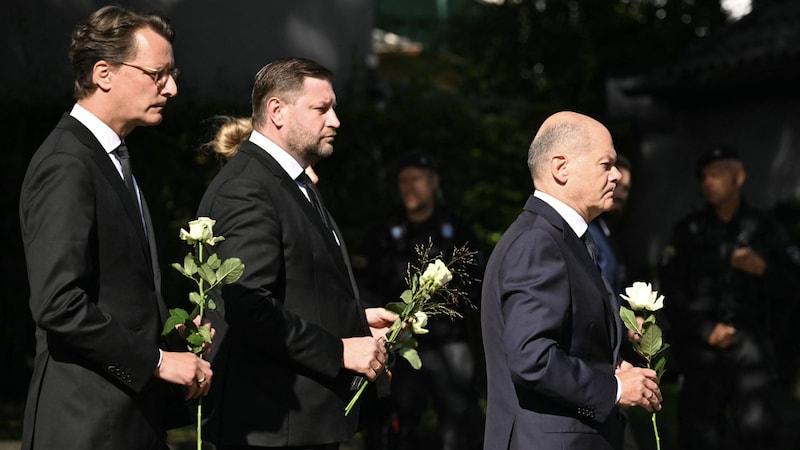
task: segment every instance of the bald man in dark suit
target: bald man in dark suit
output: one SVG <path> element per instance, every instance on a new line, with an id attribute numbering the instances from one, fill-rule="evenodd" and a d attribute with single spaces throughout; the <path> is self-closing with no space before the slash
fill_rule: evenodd
<path id="1" fill-rule="evenodd" d="M 633 367 L 618 359 L 624 328 L 619 318 L 619 307 L 592 257 L 586 224 L 611 206 L 613 191 L 620 175 L 614 164 L 616 155 L 609 132 L 602 124 L 586 116 L 571 112 L 559 112 L 545 121 L 531 144 L 528 163 L 536 190 L 528 200 L 522 213 L 503 235 L 489 259 L 483 281 L 482 328 L 487 364 L 488 401 L 484 448 L 488 450 L 507 449 L 544 449 L 609 450 L 622 448 L 623 419 L 617 405 L 640 406 L 650 411 L 661 409 L 661 395 L 654 370 Z"/>

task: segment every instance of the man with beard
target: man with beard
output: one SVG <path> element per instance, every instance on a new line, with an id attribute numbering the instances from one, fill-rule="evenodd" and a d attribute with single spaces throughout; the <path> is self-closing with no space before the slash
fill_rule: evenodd
<path id="1" fill-rule="evenodd" d="M 239 257 L 247 267 L 239 281 L 223 288 L 221 309 L 229 326 L 214 364 L 219 376 L 212 394 L 213 411 L 208 422 L 207 438 L 221 450 L 252 448 L 337 449 L 339 444 L 353 436 L 359 423 L 359 405 L 346 417 L 344 408 L 364 379 L 375 380 L 384 370 L 387 357 L 382 338 L 397 315 L 380 308 L 364 309 L 360 302 L 341 232 L 323 204 L 320 194 L 303 170 L 333 153 L 333 141 L 340 123 L 334 109 L 336 102 L 329 70 L 310 60 L 290 58 L 271 62 L 257 73 L 252 94 L 252 128 L 233 120 L 233 138 L 218 140 L 217 152 L 231 157 L 204 194 L 198 214 L 217 220 L 215 232 L 226 238 L 217 246 L 220 258 Z M 224 125 L 217 135 L 231 132 Z"/>

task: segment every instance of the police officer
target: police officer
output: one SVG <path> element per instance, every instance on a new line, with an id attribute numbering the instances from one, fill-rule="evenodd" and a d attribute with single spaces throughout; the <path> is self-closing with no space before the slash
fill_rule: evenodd
<path id="1" fill-rule="evenodd" d="M 676 223 L 670 244 L 665 251 L 661 272 L 662 292 L 666 297 L 664 309 L 672 328 L 668 338 L 683 374 L 683 383 L 679 397 L 679 447 L 688 450 L 699 449 L 710 450 L 724 448 L 730 417 L 735 433 L 732 437 L 745 449 L 769 449 L 776 445 L 775 414 L 767 398 L 775 377 L 775 358 L 770 336 L 770 310 L 792 283 L 796 252 L 784 232 L 772 217 L 749 206 L 740 193 L 746 174 L 738 154 L 731 147 L 717 146 L 702 154 L 695 168 L 707 206 Z"/>
<path id="2" fill-rule="evenodd" d="M 422 366 L 420 372 L 413 369 L 400 357 L 392 369 L 391 397 L 382 404 L 382 413 L 375 415 L 368 429 L 367 445 L 371 449 L 421 449 L 427 446 L 415 432 L 422 415 L 432 402 L 438 421 L 438 435 L 442 449 L 462 449 L 479 448 L 483 425 L 475 388 L 476 361 L 475 350 L 480 344 L 472 341 L 474 315 L 467 306 L 460 309 L 464 319 L 434 318 L 428 324 L 429 333 L 417 336 Z M 403 207 L 375 226 L 367 235 L 360 255 L 354 257 L 354 264 L 364 305 L 382 306 L 398 297 L 407 287 L 406 278 L 408 263 L 418 264 L 416 246 L 432 244 L 431 255 L 443 253 L 450 256 L 454 248 L 467 244 L 473 250 L 477 250 L 477 241 L 471 226 L 436 200 L 440 196 L 438 167 L 434 158 L 426 152 L 416 151 L 401 156 L 396 166 L 398 188 Z M 479 303 L 480 285 L 474 283 L 466 287 L 474 306 Z M 480 268 L 476 267 L 474 276 L 480 273 Z"/>

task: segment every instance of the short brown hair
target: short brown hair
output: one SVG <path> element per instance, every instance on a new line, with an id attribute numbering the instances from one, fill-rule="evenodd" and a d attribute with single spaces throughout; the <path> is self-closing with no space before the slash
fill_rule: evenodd
<path id="1" fill-rule="evenodd" d="M 108 6 L 95 11 L 84 24 L 77 27 L 73 33 L 69 53 L 74 76 L 74 95 L 76 99 L 84 98 L 95 91 L 97 87 L 93 81 L 92 76 L 94 65 L 102 60 L 114 65 L 118 65 L 135 55 L 137 49 L 134 33 L 143 28 L 149 28 L 170 42 L 174 40 L 174 31 L 167 19 L 158 13 L 141 13 L 114 6 Z"/>
<path id="2" fill-rule="evenodd" d="M 266 119 L 266 101 L 272 97 L 276 97 L 288 103 L 292 103 L 296 100 L 297 96 L 303 89 L 304 80 L 308 77 L 331 81 L 333 76 L 330 70 L 315 62 L 307 59 L 294 57 L 274 61 L 266 65 L 256 74 L 252 93 L 253 125 L 263 124 Z"/>

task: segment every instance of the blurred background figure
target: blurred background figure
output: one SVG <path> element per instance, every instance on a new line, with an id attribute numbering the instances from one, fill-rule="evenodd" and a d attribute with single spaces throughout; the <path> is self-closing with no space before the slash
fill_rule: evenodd
<path id="1" fill-rule="evenodd" d="M 369 449 L 463 449 L 480 448 L 482 440 L 483 417 L 478 405 L 476 382 L 476 369 L 483 366 L 477 354 L 479 347 L 476 316 L 469 306 L 460 309 L 464 319 L 435 318 L 428 323 L 429 334 L 418 336 L 422 370 L 416 371 L 401 357 L 392 370 L 391 397 L 381 402 L 368 427 L 367 445 Z M 397 211 L 373 227 L 364 240 L 360 254 L 353 258 L 364 305 L 381 306 L 397 299 L 407 287 L 406 279 L 408 264 L 417 264 L 419 259 L 415 247 L 432 244 L 430 255 L 444 254 L 449 258 L 454 248 L 468 244 L 472 250 L 477 250 L 477 240 L 471 226 L 442 204 L 437 163 L 433 156 L 423 151 L 415 151 L 401 156 L 396 165 L 397 182 L 402 205 Z M 437 435 L 435 442 L 429 442 L 416 432 L 424 413 L 432 406 L 435 412 Z M 478 305 L 480 288 L 477 282 L 467 287 L 472 305 Z M 473 275 L 477 277 L 481 272 L 483 258 L 480 254 Z"/>
<path id="2" fill-rule="evenodd" d="M 621 250 L 621 238 L 619 234 L 619 225 L 625 210 L 631 186 L 631 165 L 629 159 L 618 153 L 615 166 L 620 173 L 613 195 L 613 204 L 611 209 L 603 213 L 590 223 L 588 229 L 594 239 L 597 262 L 602 274 L 607 280 L 618 300 L 622 301 L 619 295 L 629 283 L 624 255 Z M 626 424 L 624 443 L 624 450 L 639 450 L 633 423 L 630 418 Z M 624 360 L 639 365 L 644 360 L 624 341 L 621 350 Z M 649 422 L 645 426 L 645 432 L 649 431 Z"/>
<path id="3" fill-rule="evenodd" d="M 619 295 L 628 283 L 625 260 L 620 250 L 620 238 L 616 232 L 617 226 L 622 218 L 628 198 L 631 186 L 631 166 L 629 160 L 623 156 L 618 154 L 615 164 L 620 173 L 620 178 L 614 190 L 612 209 L 602 214 L 589 224 L 589 230 L 595 242 L 596 248 L 597 261 L 603 275 L 612 287 L 614 293 Z"/>
<path id="4" fill-rule="evenodd" d="M 796 292 L 797 253 L 784 231 L 771 216 L 750 207 L 740 193 L 746 174 L 737 152 L 730 147 L 716 146 L 700 156 L 696 169 L 706 207 L 689 215 L 676 224 L 670 243 L 664 253 L 661 271 L 662 292 L 666 297 L 664 309 L 672 325 L 672 335 L 668 337 L 683 375 L 683 382 L 679 396 L 679 447 L 684 450 L 733 448 L 737 443 L 744 449 L 771 449 L 777 445 L 777 419 L 771 398 L 776 372 L 776 361 L 770 334 L 771 309 L 790 297 L 787 293 Z"/>

